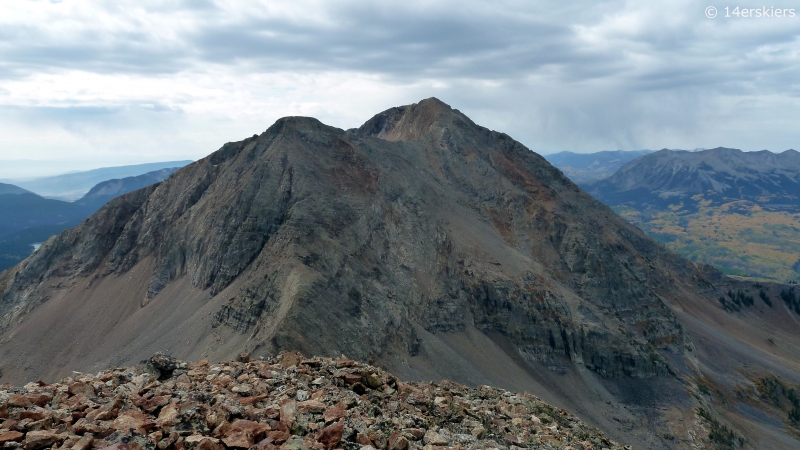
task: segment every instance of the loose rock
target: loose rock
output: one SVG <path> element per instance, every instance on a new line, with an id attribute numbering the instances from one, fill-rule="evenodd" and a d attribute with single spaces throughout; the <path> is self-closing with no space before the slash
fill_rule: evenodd
<path id="1" fill-rule="evenodd" d="M 159 354 L 149 360 L 150 368 L 108 370 L 93 376 L 79 374 L 53 385 L 32 383 L 22 387 L 0 386 L 0 406 L 5 416 L 0 432 L 0 447 L 24 450 L 66 449 L 163 450 L 322 450 L 326 448 L 405 450 L 460 448 L 464 450 L 485 450 L 497 448 L 622 449 L 597 430 L 587 426 L 565 411 L 554 408 L 529 394 L 517 394 L 484 386 L 476 389 L 452 383 L 403 383 L 381 369 L 342 358 L 305 358 L 295 353 L 284 353 L 273 359 L 253 360 L 211 365 L 206 361 L 190 364 Z"/>

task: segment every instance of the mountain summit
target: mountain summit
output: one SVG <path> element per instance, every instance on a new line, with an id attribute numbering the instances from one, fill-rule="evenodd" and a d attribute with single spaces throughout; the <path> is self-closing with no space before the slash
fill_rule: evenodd
<path id="1" fill-rule="evenodd" d="M 506 135 L 482 127 L 435 98 L 381 112 L 359 128 L 345 131 L 306 117 L 284 117 L 260 135 L 224 145 L 219 151 L 182 169 L 162 183 L 117 198 L 75 228 L 47 241 L 32 257 L 0 275 L 3 376 L 9 379 L 61 376 L 67 372 L 141 360 L 158 350 L 180 357 L 223 359 L 244 350 L 256 356 L 289 348 L 309 354 L 345 355 L 381 365 L 410 378 L 448 378 L 470 384 L 490 383 L 531 392 L 578 413 L 619 440 L 651 448 L 688 447 L 687 429 L 702 434 L 704 419 L 689 411 L 700 402 L 713 413 L 713 404 L 687 395 L 699 377 L 745 383 L 746 377 L 730 370 L 732 366 L 766 367 L 777 376 L 798 382 L 797 326 L 771 311 L 745 318 L 725 312 L 716 298 L 736 282 L 675 256 L 588 195 L 540 157 Z M 788 340 L 768 353 L 765 330 Z M 750 432 L 769 446 L 782 440 L 770 432 Z"/>

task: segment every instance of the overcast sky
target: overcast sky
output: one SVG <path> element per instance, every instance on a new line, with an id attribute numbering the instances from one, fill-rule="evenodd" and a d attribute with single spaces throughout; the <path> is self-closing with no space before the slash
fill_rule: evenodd
<path id="1" fill-rule="evenodd" d="M 507 133 L 538 153 L 616 149 L 726 147 L 780 151 L 800 147 L 800 5 L 794 17 L 724 18 L 726 5 L 716 0 L 551 1 L 346 1 L 84 0 L 42 1 L 4 0 L 0 4 L 0 159 L 69 159 L 106 164 L 201 158 L 228 142 L 262 132 L 281 116 L 308 115 L 340 128 L 356 127 L 381 110 L 436 96 L 484 126 Z M 717 6 L 717 18 L 706 18 L 706 6 Z M 796 0 L 767 6 L 792 8 Z M 738 5 L 760 7 L 764 4 L 739 0 Z"/>

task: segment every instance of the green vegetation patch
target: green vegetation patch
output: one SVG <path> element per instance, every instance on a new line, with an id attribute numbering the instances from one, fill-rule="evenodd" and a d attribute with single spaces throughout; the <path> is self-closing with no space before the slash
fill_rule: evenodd
<path id="1" fill-rule="evenodd" d="M 786 413 L 788 423 L 796 428 L 800 423 L 800 386 L 790 384 L 781 380 L 776 376 L 771 374 L 760 378 L 755 382 L 756 388 L 761 398 L 780 409 Z"/>
<path id="2" fill-rule="evenodd" d="M 800 314 L 800 296 L 796 295 L 794 286 L 789 288 L 781 289 L 780 297 L 784 302 L 789 309 L 794 311 L 798 314 Z"/>
<path id="3" fill-rule="evenodd" d="M 690 208 L 686 203 L 682 209 L 673 204 L 669 209 L 648 205 L 639 210 L 626 206 L 616 206 L 613 210 L 670 249 L 692 261 L 709 264 L 729 275 L 780 282 L 800 279 L 800 213 L 793 211 L 778 211 L 765 209 L 753 203 L 739 201 L 716 204 L 706 201 L 699 201 Z M 700 194 L 696 200 L 703 200 Z"/>
<path id="4" fill-rule="evenodd" d="M 736 432 L 720 422 L 717 418 L 710 414 L 706 409 L 699 407 L 697 410 L 699 416 L 708 422 L 710 429 L 708 439 L 715 445 L 717 449 L 724 450 L 731 450 L 743 447 L 746 441 L 744 437 L 740 436 Z"/>

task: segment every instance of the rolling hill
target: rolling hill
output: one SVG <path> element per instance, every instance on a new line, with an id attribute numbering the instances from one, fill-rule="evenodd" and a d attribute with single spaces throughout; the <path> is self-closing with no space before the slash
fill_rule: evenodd
<path id="1" fill-rule="evenodd" d="M 10 184 L 0 183 L 0 195 L 7 194 L 21 194 L 30 193 L 30 192 L 17 186 Z"/>

